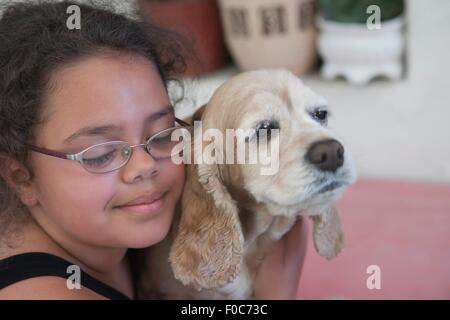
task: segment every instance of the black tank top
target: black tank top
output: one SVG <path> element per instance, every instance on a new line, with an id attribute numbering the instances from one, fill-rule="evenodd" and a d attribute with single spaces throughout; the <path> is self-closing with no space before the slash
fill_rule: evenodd
<path id="1" fill-rule="evenodd" d="M 37 252 L 32 252 L 11 256 L 0 261 L 0 290 L 17 282 L 31 278 L 43 276 L 54 276 L 68 279 L 71 274 L 68 270 L 68 267 L 74 265 L 66 260 L 52 254 Z M 110 286 L 98 280 L 81 270 L 80 275 L 81 285 L 107 298 L 114 300 L 128 300 L 131 299 L 124 294 Z"/>

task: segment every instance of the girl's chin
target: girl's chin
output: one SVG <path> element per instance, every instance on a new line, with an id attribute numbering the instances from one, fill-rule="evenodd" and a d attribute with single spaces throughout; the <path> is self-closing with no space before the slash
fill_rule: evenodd
<path id="1" fill-rule="evenodd" d="M 127 235 L 127 239 L 124 239 L 127 248 L 136 249 L 140 249 L 148 247 L 160 242 L 166 237 L 169 231 L 170 227 L 170 223 L 163 223 L 161 224 L 152 226 L 152 228 L 142 229 L 131 232 Z"/>
<path id="2" fill-rule="evenodd" d="M 132 249 L 142 249 L 150 247 L 162 241 L 165 237 L 161 237 L 161 238 L 143 239 L 142 239 L 131 241 L 128 242 L 127 248 Z"/>
<path id="3" fill-rule="evenodd" d="M 119 228 L 121 229 L 120 234 L 120 239 L 116 239 L 116 241 L 120 241 L 122 247 L 134 249 L 140 249 L 149 247 L 162 241 L 167 235 L 170 229 L 176 207 L 176 200 L 175 202 L 172 195 L 169 191 L 163 199 L 163 202 L 156 212 L 152 212 L 154 208 L 149 208 L 149 214 L 144 209 L 143 213 L 139 211 L 141 208 L 135 212 L 125 209 L 120 209 L 120 215 L 121 219 Z"/>

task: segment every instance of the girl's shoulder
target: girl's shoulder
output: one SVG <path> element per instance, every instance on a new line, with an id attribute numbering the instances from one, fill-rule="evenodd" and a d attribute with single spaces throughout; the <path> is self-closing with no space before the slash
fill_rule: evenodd
<path id="1" fill-rule="evenodd" d="M 6 299 L 15 300 L 22 300 L 37 299 L 41 300 L 50 299 L 105 299 L 104 297 L 83 286 L 81 289 L 69 289 L 66 278 L 51 275 L 47 276 L 29 276 L 32 274 L 42 272 L 42 265 L 40 268 L 35 262 L 36 256 L 29 253 L 36 252 L 50 254 L 56 257 L 59 256 L 58 252 L 45 241 L 37 241 L 31 245 L 28 241 L 19 241 L 20 245 L 8 243 L 4 241 L 0 241 L 0 300 Z"/>
<path id="2" fill-rule="evenodd" d="M 46 276 L 44 277 L 37 277 L 24 280 L 8 286 L 0 290 L 0 300 L 95 300 L 106 299 L 106 298 L 94 292 L 87 288 L 83 287 L 80 289 L 69 289 L 67 285 L 67 280 L 54 276 Z"/>
<path id="3" fill-rule="evenodd" d="M 41 300 L 52 299 L 104 299 L 106 298 L 87 288 L 83 287 L 76 289 L 67 282 L 69 275 L 65 278 L 57 275 L 42 276 L 43 269 L 46 265 L 37 263 L 36 257 L 53 257 L 47 253 L 38 253 L 24 252 L 21 250 L 10 250 L 0 250 L 0 300 L 24 300 L 37 299 Z M 52 256 L 57 260 L 57 256 Z M 49 267 L 52 261 L 50 261 Z"/>
<path id="4" fill-rule="evenodd" d="M 37 228 L 28 228 L 24 230 L 22 240 L 15 245 L 6 245 L 0 241 L 0 299 L 38 299 L 42 300 L 53 299 L 129 299 L 126 295 L 107 284 L 93 277 L 72 261 L 74 260 L 60 247 L 51 241 Z M 73 283 L 79 278 L 79 286 Z M 78 277 L 74 273 L 78 271 Z M 79 268 L 75 271 L 74 266 Z"/>

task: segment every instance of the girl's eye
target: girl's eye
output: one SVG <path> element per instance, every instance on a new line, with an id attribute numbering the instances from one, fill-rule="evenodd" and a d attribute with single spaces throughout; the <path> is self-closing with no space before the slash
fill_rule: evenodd
<path id="1" fill-rule="evenodd" d="M 328 111 L 323 109 L 315 109 L 311 114 L 312 117 L 319 122 L 323 124 L 326 124 L 328 117 Z"/>
<path id="2" fill-rule="evenodd" d="M 172 126 L 164 127 L 161 128 L 156 130 L 152 133 L 148 135 L 144 138 L 144 141 L 148 141 L 151 138 L 153 138 L 152 141 L 156 139 L 163 138 L 163 136 L 166 136 L 166 129 L 167 131 L 171 131 L 167 129 L 175 127 L 175 122 Z M 170 137 L 170 132 L 169 133 L 169 139 Z"/>
<path id="3" fill-rule="evenodd" d="M 114 158 L 116 151 L 117 150 L 113 150 L 113 151 L 95 158 L 84 158 L 83 161 L 86 165 L 93 166 L 101 166 L 106 164 Z"/>
<path id="4" fill-rule="evenodd" d="M 171 142 L 171 135 L 172 131 L 168 130 L 171 132 L 166 132 L 161 134 L 157 136 L 152 140 L 152 144 L 157 144 L 155 145 L 161 144 L 165 144 Z"/>

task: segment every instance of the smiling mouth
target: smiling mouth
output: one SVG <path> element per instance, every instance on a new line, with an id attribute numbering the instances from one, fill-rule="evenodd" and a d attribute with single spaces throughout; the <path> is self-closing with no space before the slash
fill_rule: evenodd
<path id="1" fill-rule="evenodd" d="M 162 209 L 164 205 L 164 200 L 167 193 L 168 192 L 164 192 L 159 198 L 155 199 L 152 201 L 146 201 L 141 203 L 137 203 L 132 205 L 126 205 L 118 206 L 115 208 L 121 209 L 134 214 L 143 215 L 155 215 L 159 213 Z"/>

